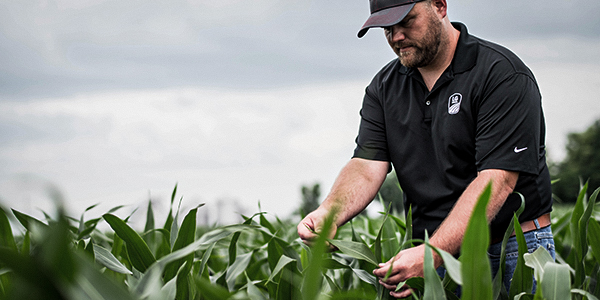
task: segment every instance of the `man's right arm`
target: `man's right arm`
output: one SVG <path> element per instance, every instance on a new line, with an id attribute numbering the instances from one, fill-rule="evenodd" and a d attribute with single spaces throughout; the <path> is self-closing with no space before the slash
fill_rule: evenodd
<path id="1" fill-rule="evenodd" d="M 328 237 L 333 238 L 338 227 L 342 225 L 365 209 L 374 198 L 386 177 L 390 163 L 383 161 L 370 160 L 359 158 L 352 158 L 342 170 L 334 183 L 330 193 L 317 209 L 306 216 L 297 227 L 300 238 L 307 243 L 316 238 L 315 232 L 320 233 L 325 219 L 332 211 L 336 212 L 334 219 L 334 226 Z"/>

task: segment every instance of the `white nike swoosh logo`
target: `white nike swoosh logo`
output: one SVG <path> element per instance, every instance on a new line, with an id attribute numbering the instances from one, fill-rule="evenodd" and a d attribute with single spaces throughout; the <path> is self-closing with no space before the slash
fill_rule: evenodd
<path id="1" fill-rule="evenodd" d="M 526 147 L 519 149 L 516 147 L 514 149 L 515 154 L 516 153 L 518 153 L 528 149 L 527 147 Z"/>

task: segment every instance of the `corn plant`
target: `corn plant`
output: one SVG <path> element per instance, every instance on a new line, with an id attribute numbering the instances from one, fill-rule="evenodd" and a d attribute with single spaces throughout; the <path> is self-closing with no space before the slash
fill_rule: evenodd
<path id="1" fill-rule="evenodd" d="M 486 250 L 489 243 L 489 227 L 484 213 L 490 196 L 490 187 L 481 195 L 469 223 L 459 259 L 429 244 L 427 236 L 423 241 L 412 239 L 411 210 L 404 217 L 385 212 L 375 218 L 360 216 L 340 228 L 334 240 L 320 236 L 310 248 L 300 241 L 296 232 L 297 220 L 281 220 L 260 210 L 252 216 L 243 216 L 244 223 L 223 226 L 197 226 L 196 218 L 200 205 L 185 212 L 174 208 L 177 186 L 172 190 L 170 210 L 165 220 L 157 225 L 151 203 L 148 203 L 144 230 L 134 230 L 131 220 L 135 214 L 118 217 L 123 207 L 116 207 L 94 218 L 86 218 L 97 206 L 91 205 L 77 218 L 67 216 L 58 204 L 55 216 L 40 220 L 16 210 L 0 209 L 0 299 L 249 299 L 253 300 L 270 299 L 391 299 L 389 291 L 382 287 L 372 272 L 378 263 L 387 261 L 400 251 L 419 243 L 425 243 L 424 278 L 412 278 L 403 283 L 411 287 L 413 299 L 460 299 L 454 293 L 460 285 L 462 299 L 597 299 L 600 295 L 600 226 L 594 208 L 600 188 L 587 198 L 587 185 L 582 188 L 576 205 L 566 213 L 553 216 L 553 228 L 556 239 L 557 261 L 553 260 L 544 248 L 528 253 L 516 213 L 503 240 L 504 244 L 514 229 L 519 243 L 519 259 L 510 290 L 505 291 L 500 281 L 502 269 L 492 278 Z M 433 265 L 432 250 L 441 256 L 447 271 L 444 279 L 438 276 Z M 532 274 L 538 282 L 536 292 L 532 293 Z"/>

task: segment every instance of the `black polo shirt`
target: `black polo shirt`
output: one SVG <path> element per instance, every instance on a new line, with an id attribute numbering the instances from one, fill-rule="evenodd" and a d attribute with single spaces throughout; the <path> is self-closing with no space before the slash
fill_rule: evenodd
<path id="1" fill-rule="evenodd" d="M 551 211 L 552 204 L 550 179 L 545 159 L 545 124 L 541 103 L 541 97 L 534 75 L 514 53 L 503 47 L 468 34 L 467 29 L 462 23 L 452 23 L 461 33 L 452 63 L 439 78 L 430 93 L 417 69 L 406 68 L 396 59 L 387 64 L 374 78 L 366 90 L 361 111 L 361 120 L 354 157 L 391 162 L 405 195 L 405 207 L 412 206 L 413 214 L 414 237 L 423 238 L 425 229 L 431 234 L 445 218 L 463 192 L 479 171 L 487 169 L 500 169 L 520 172 L 515 190 L 525 196 L 526 208 L 519 221 L 531 220 Z M 518 194 L 512 194 L 491 224 L 493 237 L 501 237 L 521 202 Z"/>

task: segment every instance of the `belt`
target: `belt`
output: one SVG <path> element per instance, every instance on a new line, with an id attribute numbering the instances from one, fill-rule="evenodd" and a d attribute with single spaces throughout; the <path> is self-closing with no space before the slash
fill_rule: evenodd
<path id="1" fill-rule="evenodd" d="M 538 229 L 546 227 L 551 225 L 551 222 L 550 213 L 547 213 L 533 220 L 527 221 L 520 223 L 523 233 L 529 232 Z M 491 244 L 494 244 L 502 241 L 503 237 L 499 237 L 492 239 Z M 514 230 L 511 236 L 512 236 L 516 235 L 515 234 Z"/>

